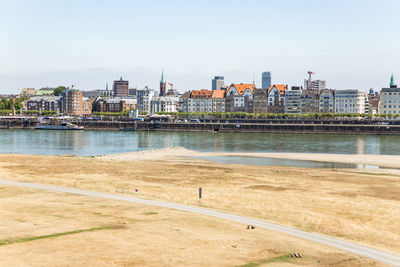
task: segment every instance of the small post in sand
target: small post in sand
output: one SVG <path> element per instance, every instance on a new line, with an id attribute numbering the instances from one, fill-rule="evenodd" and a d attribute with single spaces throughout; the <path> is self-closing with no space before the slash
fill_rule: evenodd
<path id="1" fill-rule="evenodd" d="M 201 203 L 202 193 L 202 189 L 203 188 L 199 187 L 199 205 L 201 208 Z"/>

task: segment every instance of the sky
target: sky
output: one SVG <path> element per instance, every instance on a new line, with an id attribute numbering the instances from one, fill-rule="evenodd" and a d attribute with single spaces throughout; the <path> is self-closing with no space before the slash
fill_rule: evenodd
<path id="1" fill-rule="evenodd" d="M 167 81 L 180 91 L 211 88 L 211 79 L 217 75 L 225 75 L 225 83 L 251 83 L 254 79 L 257 86 L 261 86 L 261 71 L 271 71 L 273 84 L 303 85 L 309 69 L 317 74 L 313 78 L 327 80 L 327 87 L 334 89 L 363 89 L 387 87 L 392 73 L 400 85 L 400 20 L 398 14 L 400 10 L 400 0 L 337 0 L 333 1 L 315 0 L 206 0 L 197 1 L 159 0 L 0 0 L 0 93 L 17 93 L 23 88 L 55 87 L 59 85 L 73 85 L 82 90 L 104 89 L 107 82 L 111 89 L 113 81 L 122 77 L 130 82 L 130 87 L 142 88 L 148 86 L 158 90 L 161 71 L 165 70 Z"/>

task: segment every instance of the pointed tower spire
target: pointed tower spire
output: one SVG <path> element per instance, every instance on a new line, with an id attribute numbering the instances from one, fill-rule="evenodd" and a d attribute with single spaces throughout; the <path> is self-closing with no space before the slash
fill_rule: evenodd
<path id="1" fill-rule="evenodd" d="M 162 73 L 160 83 L 166 83 L 164 72 L 164 69 L 162 69 Z"/>
<path id="2" fill-rule="evenodd" d="M 392 73 L 390 81 L 390 86 L 391 88 L 396 87 L 394 80 L 394 77 Z"/>
<path id="3" fill-rule="evenodd" d="M 166 82 L 164 73 L 164 69 L 163 68 L 160 82 L 160 89 L 159 96 L 166 96 Z"/>

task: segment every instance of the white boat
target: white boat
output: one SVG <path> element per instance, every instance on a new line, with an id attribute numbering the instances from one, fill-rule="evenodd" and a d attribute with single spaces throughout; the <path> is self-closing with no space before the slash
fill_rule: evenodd
<path id="1" fill-rule="evenodd" d="M 68 122 L 64 122 L 56 125 L 42 124 L 35 126 L 35 129 L 42 130 L 82 130 L 85 128 L 82 126 L 78 126 L 74 124 Z"/>

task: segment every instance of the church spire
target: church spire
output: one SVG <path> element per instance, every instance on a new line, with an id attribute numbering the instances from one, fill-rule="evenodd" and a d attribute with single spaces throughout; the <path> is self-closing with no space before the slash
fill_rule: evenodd
<path id="1" fill-rule="evenodd" d="M 160 89 L 159 96 L 166 96 L 166 82 L 164 73 L 164 69 L 163 68 L 160 82 Z"/>
<path id="2" fill-rule="evenodd" d="M 162 69 L 162 73 L 160 83 L 166 83 L 164 72 L 164 69 Z"/>

